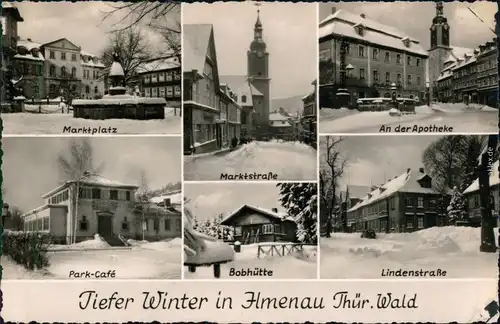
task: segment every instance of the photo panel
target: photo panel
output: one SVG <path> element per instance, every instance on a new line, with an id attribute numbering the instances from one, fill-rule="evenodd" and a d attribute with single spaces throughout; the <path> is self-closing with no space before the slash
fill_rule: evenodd
<path id="1" fill-rule="evenodd" d="M 215 3 L 192 3 L 183 5 L 183 43 L 184 48 L 183 73 L 185 89 L 183 98 L 184 124 L 184 179 L 189 181 L 230 180 L 316 181 L 317 177 L 316 126 L 317 37 L 317 5 L 313 3 L 301 3 L 219 2 Z"/>
<path id="2" fill-rule="evenodd" d="M 83 2 L 3 2 L 2 11 L 4 69 L 0 102 L 3 124 L 3 134 L 59 134 L 102 135 L 131 134 L 181 134 L 181 7 L 180 3 L 140 2 L 133 4 L 122 2 L 87 1 Z"/>
<path id="3" fill-rule="evenodd" d="M 184 279 L 254 279 L 262 280 L 285 279 L 316 279 L 318 267 L 317 258 L 317 183 L 243 183 L 239 182 L 223 183 L 207 182 L 205 183 L 185 183 L 184 226 Z"/>
<path id="4" fill-rule="evenodd" d="M 444 135 L 328 136 L 320 137 L 320 214 L 321 232 L 320 249 L 321 253 L 320 273 L 322 279 L 375 279 L 420 278 L 424 279 L 471 278 L 494 279 L 498 274 L 497 259 L 499 216 L 499 173 L 498 136 L 492 135 Z"/>
<path id="5" fill-rule="evenodd" d="M 2 142 L 3 156 L 3 214 L 2 221 L 4 225 L 2 266 L 4 279 L 57 279 L 61 280 L 84 279 L 181 279 L 182 246 L 181 137 L 3 137 Z"/>
<path id="6" fill-rule="evenodd" d="M 479 1 L 470 3 L 437 1 L 439 2 L 363 2 L 319 3 L 319 14 L 319 130 L 320 134 L 367 133 L 492 133 L 498 130 L 498 105 L 497 101 L 498 83 L 497 51 L 494 14 L 498 11 L 495 3 Z"/>

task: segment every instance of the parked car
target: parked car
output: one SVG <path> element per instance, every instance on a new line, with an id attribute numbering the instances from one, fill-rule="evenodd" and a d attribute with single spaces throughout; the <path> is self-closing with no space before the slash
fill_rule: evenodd
<path id="1" fill-rule="evenodd" d="M 376 239 L 376 232 L 372 229 L 367 229 L 363 231 L 361 235 L 361 238 L 374 239 Z"/>

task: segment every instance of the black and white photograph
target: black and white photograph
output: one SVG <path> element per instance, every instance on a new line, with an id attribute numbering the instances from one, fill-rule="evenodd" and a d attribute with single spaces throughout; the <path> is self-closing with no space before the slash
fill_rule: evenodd
<path id="1" fill-rule="evenodd" d="M 212 279 L 217 278 L 234 279 L 316 279 L 318 267 L 317 260 L 317 183 L 243 183 L 239 182 L 223 183 L 207 182 L 203 183 L 185 183 L 184 221 L 184 279 Z"/>
<path id="2" fill-rule="evenodd" d="M 135 3 L 90 1 L 80 2 L 4 2 L 2 4 L 2 75 L 0 97 L 4 134 L 61 134 L 102 135 L 125 134 L 181 134 L 182 123 L 181 100 L 181 9 L 180 3 L 142 2 Z"/>
<path id="3" fill-rule="evenodd" d="M 184 144 L 184 180 L 242 180 L 313 181 L 317 179 L 316 123 L 317 119 L 316 106 L 317 53 L 317 5 L 312 3 L 215 2 L 183 4 L 183 83 L 185 88 L 183 100 Z"/>
<path id="4" fill-rule="evenodd" d="M 488 133 L 497 132 L 498 110 L 497 96 L 498 90 L 498 75 L 495 24 L 496 3 L 483 1 L 469 2 L 359 2 L 319 3 L 319 133 L 324 134 L 369 133 Z"/>
<path id="5" fill-rule="evenodd" d="M 500 196 L 498 142 L 498 135 L 405 135 L 374 136 L 320 137 L 320 214 L 321 230 L 320 249 L 321 253 L 320 268 L 321 277 L 328 279 L 388 279 L 392 277 L 419 277 L 431 279 L 464 278 L 486 278 L 493 279 L 498 277 L 498 243 L 496 239 L 500 223 L 499 210 Z"/>
<path id="6" fill-rule="evenodd" d="M 3 178 L 2 189 L 3 201 L 2 222 L 4 227 L 2 264 L 3 270 L 3 279 L 68 279 L 180 279 L 182 268 L 182 242 L 181 137 L 9 137 L 2 139 L 3 159 Z"/>

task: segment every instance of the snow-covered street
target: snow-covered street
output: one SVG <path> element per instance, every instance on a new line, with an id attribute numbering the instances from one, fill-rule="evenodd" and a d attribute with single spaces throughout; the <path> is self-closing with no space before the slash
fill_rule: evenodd
<path id="1" fill-rule="evenodd" d="M 334 110 L 330 109 L 322 109 L 320 115 L 319 127 L 320 133 L 326 134 L 335 133 L 379 133 L 382 126 L 391 126 L 391 132 L 395 132 L 395 127 L 399 125 L 405 127 L 412 127 L 416 125 L 425 127 L 429 126 L 444 127 L 453 127 L 453 133 L 485 133 L 489 132 L 494 133 L 498 131 L 498 110 L 488 107 L 472 107 L 468 110 L 464 105 L 454 104 L 438 104 L 431 107 L 425 106 L 416 107 L 416 114 L 410 115 L 394 116 L 390 116 L 387 111 L 377 112 L 362 112 L 343 109 Z"/>
<path id="2" fill-rule="evenodd" d="M 446 278 L 483 278 L 492 279 L 498 277 L 498 253 L 479 253 L 480 237 L 480 228 L 462 227 L 449 227 L 435 227 L 411 233 L 378 234 L 377 239 L 368 239 L 360 238 L 360 233 L 332 233 L 332 238 L 322 238 L 320 242 L 320 264 L 321 278 L 328 279 L 381 279 L 382 270 L 422 270 L 435 271 L 439 269 L 446 271 Z M 435 278 L 445 279 L 442 277 L 425 277 L 430 279 Z M 495 231 L 498 236 L 498 228 Z"/>
<path id="3" fill-rule="evenodd" d="M 234 255 L 235 261 L 221 265 L 221 279 L 238 279 L 242 280 L 249 279 L 267 279 L 271 280 L 276 279 L 317 279 L 317 259 L 316 252 L 317 248 L 314 246 L 304 246 L 303 252 L 296 252 L 292 255 L 282 257 L 278 256 L 265 256 L 257 257 L 258 244 L 241 245 L 241 252 Z M 184 269 L 184 279 L 214 279 L 213 270 L 213 266 L 209 267 L 198 267 L 195 273 L 190 273 L 186 266 Z M 263 276 L 255 277 L 243 276 L 241 277 L 229 276 L 229 272 L 233 268 L 237 271 L 250 269 L 251 270 L 258 268 L 273 271 L 273 276 Z"/>
<path id="4" fill-rule="evenodd" d="M 254 173 L 261 174 L 265 174 L 272 173 L 277 175 L 277 181 L 316 181 L 317 163 L 317 151 L 308 145 L 297 142 L 290 142 L 273 141 L 269 142 L 253 142 L 246 144 L 234 151 L 225 154 L 208 156 L 204 155 L 200 157 L 193 155 L 184 157 L 184 179 L 205 181 L 210 180 L 221 180 L 221 174 L 238 174 L 243 173 L 250 174 Z"/>
<path id="5" fill-rule="evenodd" d="M 94 240 L 84 242 L 71 246 L 55 246 L 50 248 L 57 251 L 48 252 L 50 265 L 46 270 L 28 271 L 7 256 L 2 256 L 1 261 L 3 268 L 3 279 L 79 279 L 75 277 L 70 277 L 70 272 L 88 272 L 92 273 L 114 271 L 114 278 L 104 278 L 105 280 L 116 279 L 181 279 L 181 239 L 175 239 L 167 242 L 163 241 L 148 243 L 142 242 L 135 244 L 130 249 L 104 247 L 100 244 L 92 244 Z"/>
<path id="6" fill-rule="evenodd" d="M 120 119 L 94 120 L 78 118 L 73 118 L 72 114 L 54 112 L 46 114 L 24 113 L 14 113 L 2 114 L 3 128 L 3 134 L 62 134 L 65 127 L 69 127 L 76 129 L 86 127 L 107 129 L 112 128 L 116 128 L 116 134 L 181 134 L 181 124 L 182 118 L 179 114 L 179 109 L 174 114 L 174 109 L 170 108 L 165 108 L 165 119 L 161 120 L 142 120 Z"/>

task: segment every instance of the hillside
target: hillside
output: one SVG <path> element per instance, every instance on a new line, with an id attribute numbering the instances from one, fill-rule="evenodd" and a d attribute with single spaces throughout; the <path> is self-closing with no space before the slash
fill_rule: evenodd
<path id="1" fill-rule="evenodd" d="M 276 98 L 271 100 L 271 109 L 272 111 L 277 110 L 281 107 L 282 107 L 291 115 L 295 115 L 298 113 L 296 112 L 301 112 L 303 108 L 303 104 L 301 99 L 304 95 L 298 95 L 300 96 L 296 96 L 285 98 Z"/>

